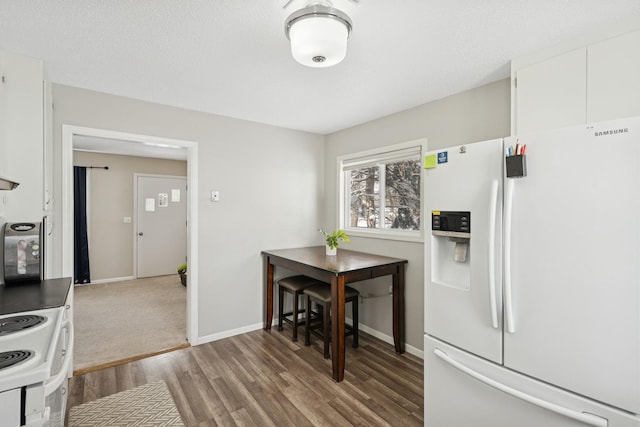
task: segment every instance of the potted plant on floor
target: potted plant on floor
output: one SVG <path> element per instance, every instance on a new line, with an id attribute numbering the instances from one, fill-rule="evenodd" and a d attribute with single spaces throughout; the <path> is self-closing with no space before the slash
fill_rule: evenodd
<path id="1" fill-rule="evenodd" d="M 177 268 L 177 271 L 180 276 L 181 284 L 186 287 L 187 283 L 187 264 L 186 262 L 182 264 Z"/>
<path id="2" fill-rule="evenodd" d="M 326 232 L 322 227 L 317 230 L 322 233 L 325 237 L 326 245 L 326 255 L 333 256 L 337 254 L 337 250 L 339 243 L 339 239 L 347 243 L 350 241 L 349 238 L 345 232 L 341 230 L 335 230 L 330 234 Z"/>

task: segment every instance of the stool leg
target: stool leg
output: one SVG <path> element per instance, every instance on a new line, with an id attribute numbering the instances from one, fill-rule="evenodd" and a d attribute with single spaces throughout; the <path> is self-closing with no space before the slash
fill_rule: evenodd
<path id="1" fill-rule="evenodd" d="M 353 333 L 353 342 L 352 347 L 354 348 L 358 348 L 358 311 L 359 307 L 358 306 L 359 300 L 357 296 L 356 298 L 352 300 L 352 317 L 353 323 L 352 327 Z"/>
<path id="2" fill-rule="evenodd" d="M 310 326 L 311 320 L 310 316 L 311 310 L 311 303 L 310 298 L 307 294 L 306 298 L 305 315 L 305 346 L 309 346 L 311 344 L 310 339 Z"/>
<path id="3" fill-rule="evenodd" d="M 299 316 L 298 309 L 299 302 L 298 299 L 299 293 L 296 291 L 294 291 L 293 296 L 293 318 L 292 322 L 293 326 L 292 341 L 296 342 L 298 338 L 297 336 L 298 332 L 298 314 Z"/>
<path id="4" fill-rule="evenodd" d="M 330 333 L 331 329 L 329 319 L 330 321 L 330 303 L 325 304 L 323 311 L 323 330 L 324 352 L 324 358 L 329 360 L 330 356 L 329 350 L 330 344 Z"/>
<path id="5" fill-rule="evenodd" d="M 278 327 L 278 331 L 282 331 L 283 329 L 283 314 L 284 294 L 284 290 L 285 289 L 280 286 L 279 287 L 279 306 Z"/>

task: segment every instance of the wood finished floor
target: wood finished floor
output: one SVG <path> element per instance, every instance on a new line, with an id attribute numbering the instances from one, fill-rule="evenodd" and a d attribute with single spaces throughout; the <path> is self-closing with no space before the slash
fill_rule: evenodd
<path id="1" fill-rule="evenodd" d="M 423 360 L 408 354 L 396 355 L 392 346 L 364 333 L 360 334 L 360 348 L 351 349 L 351 339 L 347 337 L 347 348 L 345 380 L 336 384 L 331 378 L 331 361 L 322 358 L 322 341 L 312 338 L 313 345 L 305 348 L 302 337 L 297 343 L 291 342 L 291 328 L 286 326 L 283 332 L 261 330 L 77 376 L 71 379 L 68 408 L 161 379 L 166 382 L 186 426 L 386 426 L 423 426 Z"/>

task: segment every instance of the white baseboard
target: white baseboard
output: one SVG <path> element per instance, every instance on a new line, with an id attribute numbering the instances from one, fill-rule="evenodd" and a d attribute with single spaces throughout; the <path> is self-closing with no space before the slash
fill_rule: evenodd
<path id="1" fill-rule="evenodd" d="M 76 286 L 80 286 L 96 284 L 107 283 L 125 281 L 135 280 L 135 276 L 128 276 L 126 277 L 111 278 L 105 279 L 92 280 L 91 283 L 75 284 Z"/>
<path id="2" fill-rule="evenodd" d="M 263 322 L 231 330 L 197 338 L 197 344 L 193 343 L 194 345 L 207 343 L 253 331 L 263 328 Z M 393 346 L 394 344 L 393 337 L 389 336 L 360 323 L 358 329 Z M 412 346 L 405 344 L 405 351 L 413 355 L 422 359 L 424 358 L 424 351 Z M 272 328 L 277 328 L 277 319 L 272 320 Z M 349 318 L 344 319 L 350 323 L 351 323 L 351 319 Z"/>
<path id="3" fill-rule="evenodd" d="M 197 343 L 202 344 L 215 341 L 226 338 L 254 331 L 263 328 L 263 323 L 261 322 L 256 324 L 246 326 L 239 328 L 221 332 L 219 333 L 199 337 Z"/>
<path id="4" fill-rule="evenodd" d="M 394 342 L 393 337 L 385 334 L 377 330 L 371 328 L 361 323 L 360 322 L 358 326 L 360 330 L 393 346 Z M 423 350 L 416 348 L 405 343 L 405 351 L 419 358 L 424 359 L 424 354 Z M 346 321 L 351 322 L 351 319 L 347 318 Z"/>

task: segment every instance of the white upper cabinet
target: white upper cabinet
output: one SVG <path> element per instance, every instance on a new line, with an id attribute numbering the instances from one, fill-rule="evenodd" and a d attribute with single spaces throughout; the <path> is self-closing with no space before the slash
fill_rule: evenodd
<path id="1" fill-rule="evenodd" d="M 587 122 L 596 122 L 640 115 L 640 30 L 595 44 L 588 47 L 587 66 L 588 73 L 587 86 L 588 101 L 587 106 Z"/>
<path id="2" fill-rule="evenodd" d="M 513 135 L 632 116 L 640 116 L 640 44 L 640 30 L 570 49 L 565 46 L 564 50 L 552 49 L 514 60 L 511 65 L 512 93 L 512 124 L 511 129 Z"/>
<path id="3" fill-rule="evenodd" d="M 584 122 L 587 102 L 586 85 L 586 49 L 582 48 L 520 69 L 516 73 L 516 81 L 517 101 L 516 112 L 517 132 L 521 134 L 542 129 L 558 128 Z"/>
<path id="4" fill-rule="evenodd" d="M 0 51 L 0 123 L 0 153 L 2 157 L 0 164 L 0 175 L 16 181 L 20 184 L 15 190 L 3 192 L 0 209 L 2 221 L 40 221 L 46 208 L 43 203 L 45 190 L 44 181 L 45 174 L 44 151 L 43 82 L 44 74 L 43 61 L 11 53 Z"/>

